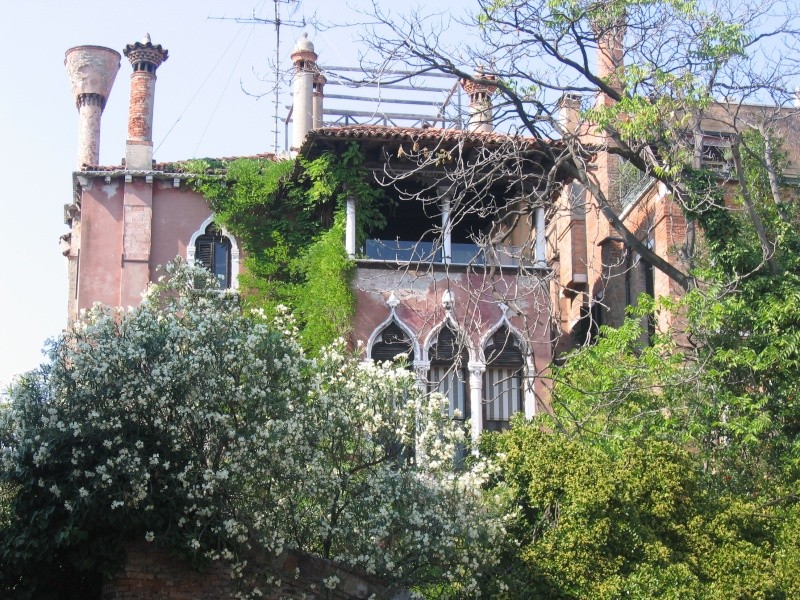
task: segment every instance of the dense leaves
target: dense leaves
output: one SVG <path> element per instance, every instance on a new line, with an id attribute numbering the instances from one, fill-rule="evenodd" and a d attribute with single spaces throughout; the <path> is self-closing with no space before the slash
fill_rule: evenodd
<path id="1" fill-rule="evenodd" d="M 503 532 L 498 520 L 479 502 L 485 464 L 451 475 L 456 445 L 464 443 L 464 432 L 443 417 L 441 396 L 424 397 L 409 371 L 389 365 L 363 364 L 338 346 L 325 349 L 316 360 L 307 359 L 296 340 L 297 330 L 290 319 L 269 320 L 243 314 L 234 295 L 207 288 L 215 282 L 204 270 L 172 265 L 169 281 L 151 290 L 140 307 L 124 313 L 95 307 L 53 346 L 50 364 L 25 376 L 11 391 L 11 404 L 2 410 L 2 494 L 12 500 L 12 514 L 0 513 L 0 590 L 3 596 L 43 598 L 72 588 L 79 598 L 93 595 L 102 578 L 119 566 L 123 542 L 140 538 L 173 549 L 199 566 L 214 560 L 227 562 L 234 577 L 263 588 L 271 584 L 269 573 L 253 580 L 244 557 L 253 551 L 267 557 L 295 547 L 361 568 L 398 585 L 425 585 L 428 577 L 449 578 L 460 589 L 469 590 L 482 566 L 496 559 L 483 550 Z"/>
<path id="2" fill-rule="evenodd" d="M 306 349 L 315 352 L 349 331 L 355 300 L 349 284 L 353 266 L 343 250 L 345 199 L 352 197 L 358 200 L 357 235 L 362 241 L 370 227 L 380 227 L 385 217 L 375 209 L 374 201 L 381 196 L 381 189 L 374 185 L 371 174 L 363 167 L 363 157 L 357 145 L 351 144 L 339 156 L 327 151 L 314 160 L 301 158 L 297 160 L 238 159 L 226 164 L 204 160 L 191 162 L 188 167 L 195 175 L 192 185 L 209 200 L 218 220 L 236 236 L 245 251 L 244 270 L 239 280 L 245 306 L 263 309 L 267 315 L 274 315 L 278 304 L 291 307 L 301 326 L 301 342 Z"/>

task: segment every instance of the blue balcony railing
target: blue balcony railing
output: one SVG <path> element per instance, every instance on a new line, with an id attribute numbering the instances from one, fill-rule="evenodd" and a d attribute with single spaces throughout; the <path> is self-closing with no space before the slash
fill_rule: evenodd
<path id="1" fill-rule="evenodd" d="M 364 257 L 368 259 L 396 262 L 418 262 L 443 263 L 442 247 L 439 243 L 420 241 L 387 240 L 371 239 L 366 241 L 364 252 Z M 487 262 L 486 253 L 479 245 L 470 243 L 451 243 L 450 264 L 464 264 L 481 266 L 489 263 L 501 266 L 518 266 L 520 262 L 520 249 L 513 247 L 498 247 L 491 252 L 492 257 Z"/>

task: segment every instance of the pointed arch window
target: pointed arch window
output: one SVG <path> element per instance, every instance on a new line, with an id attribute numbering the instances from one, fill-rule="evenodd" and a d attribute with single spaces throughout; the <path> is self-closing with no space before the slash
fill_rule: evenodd
<path id="1" fill-rule="evenodd" d="M 485 348 L 486 364 L 483 381 L 483 425 L 485 430 L 497 431 L 507 428 L 512 415 L 523 410 L 523 372 L 525 363 L 519 341 L 506 326 L 502 326 L 493 334 Z"/>
<path id="2" fill-rule="evenodd" d="M 405 355 L 408 359 L 409 368 L 413 365 L 414 357 L 412 342 L 408 335 L 397 323 L 393 321 L 386 326 L 376 337 L 370 353 L 370 358 L 377 362 L 381 362 L 389 360 L 394 360 L 397 356 Z"/>
<path id="3" fill-rule="evenodd" d="M 219 284 L 220 288 L 231 288 L 232 276 L 231 262 L 232 246 L 230 239 L 224 235 L 215 223 L 210 223 L 203 234 L 197 237 L 195 244 L 195 261 L 203 266 L 215 275 Z"/>
<path id="4" fill-rule="evenodd" d="M 457 410 L 459 419 L 469 418 L 470 412 L 467 369 L 468 360 L 468 353 L 466 347 L 457 334 L 451 327 L 446 325 L 440 331 L 429 351 L 430 358 L 429 391 L 442 393 L 449 401 L 448 415 L 455 418 Z"/>

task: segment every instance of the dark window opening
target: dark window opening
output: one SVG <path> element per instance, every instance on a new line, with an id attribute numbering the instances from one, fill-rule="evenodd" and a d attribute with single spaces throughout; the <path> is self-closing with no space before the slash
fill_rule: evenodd
<path id="1" fill-rule="evenodd" d="M 414 355 L 411 341 L 406 333 L 399 327 L 397 323 L 393 322 L 388 325 L 379 333 L 374 342 L 371 351 L 371 359 L 377 362 L 381 362 L 394 360 L 399 356 L 406 356 L 408 359 L 408 365 L 410 369 L 413 365 Z"/>
<path id="2" fill-rule="evenodd" d="M 448 399 L 448 413 L 450 417 L 461 419 L 469 418 L 470 412 L 467 371 L 468 355 L 466 348 L 463 342 L 452 328 L 444 326 L 439 333 L 429 352 L 431 364 L 429 378 L 429 392 L 439 392 Z"/>
<path id="3" fill-rule="evenodd" d="M 507 327 L 503 326 L 494 334 L 485 350 L 487 364 L 483 380 L 483 430 L 498 431 L 508 428 L 510 419 L 515 413 L 523 411 L 523 381 L 524 359 L 518 340 L 511 333 Z"/>
<path id="4" fill-rule="evenodd" d="M 214 274 L 221 288 L 229 288 L 231 284 L 231 241 L 223 235 L 217 226 L 212 223 L 207 228 L 204 234 L 197 238 L 195 256 L 195 261 Z"/>
<path id="5" fill-rule="evenodd" d="M 641 260 L 644 268 L 645 292 L 651 297 L 655 298 L 654 275 L 654 268 L 652 264 L 645 260 Z M 656 328 L 655 315 L 651 313 L 647 318 L 647 328 L 648 344 L 652 343 L 653 338 L 655 334 Z"/>
<path id="6" fill-rule="evenodd" d="M 436 201 L 423 202 L 417 199 L 394 199 L 385 203 L 383 209 L 386 219 L 386 224 L 382 229 L 371 231 L 364 248 L 365 258 L 393 261 L 441 261 L 441 210 Z"/>
<path id="7" fill-rule="evenodd" d="M 597 338 L 601 324 L 603 307 L 599 301 L 596 300 L 589 306 L 585 304 L 581 307 L 579 320 L 575 325 L 573 329 L 574 340 L 576 344 L 580 346 L 593 344 Z"/>
<path id="8" fill-rule="evenodd" d="M 702 145 L 701 149 L 703 166 L 710 168 L 727 168 L 730 161 L 729 155 L 731 144 L 730 134 L 724 132 L 704 131 L 702 139 Z"/>
<path id="9" fill-rule="evenodd" d="M 485 258 L 483 254 L 482 246 L 485 246 L 489 237 L 492 233 L 492 220 L 486 214 L 482 214 L 478 206 L 472 207 L 455 207 L 452 211 L 451 254 L 451 262 L 457 264 L 485 264 Z"/>
<path id="10" fill-rule="evenodd" d="M 408 182 L 403 190 L 396 196 L 386 201 L 383 209 L 386 216 L 386 225 L 379 230 L 372 230 L 362 249 L 363 256 L 368 259 L 404 262 L 415 261 L 445 263 L 444 248 L 445 232 L 443 228 L 443 206 L 433 187 Z M 481 245 L 490 234 L 493 222 L 497 220 L 497 210 L 471 200 L 468 206 L 456 204 L 450 208 L 450 251 L 449 262 L 457 264 L 485 264 L 486 260 Z"/>

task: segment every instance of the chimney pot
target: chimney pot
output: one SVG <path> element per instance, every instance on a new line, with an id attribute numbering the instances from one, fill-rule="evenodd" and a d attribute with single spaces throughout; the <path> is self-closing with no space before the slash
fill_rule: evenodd
<path id="1" fill-rule="evenodd" d="M 469 130 L 475 132 L 490 133 L 493 129 L 493 111 L 491 97 L 498 88 L 490 83 L 496 80 L 496 76 L 491 74 L 485 74 L 482 66 L 479 66 L 474 75 L 475 80 L 464 78 L 460 81 L 462 87 L 469 96 L 470 100 L 470 109 Z"/>
<path id="2" fill-rule="evenodd" d="M 126 144 L 126 168 L 134 170 L 153 170 L 153 153 L 152 132 L 156 75 L 156 71 L 161 64 L 169 58 L 168 51 L 160 45 L 154 45 L 148 33 L 141 41 L 126 45 L 123 52 L 132 66 L 128 129 L 128 140 Z"/>
<path id="3" fill-rule="evenodd" d="M 581 95 L 576 93 L 567 92 L 562 95 L 558 102 L 558 107 L 559 111 L 558 118 L 561 126 L 566 134 L 574 134 L 578 133 L 578 128 L 580 119 L 581 99 Z"/>
<path id="4" fill-rule="evenodd" d="M 318 57 L 315 51 L 313 43 L 308 39 L 307 33 L 303 33 L 296 43 L 292 51 L 291 57 L 294 67 L 293 98 L 292 117 L 293 121 L 292 138 L 292 150 L 298 150 L 309 131 L 315 126 L 314 79 L 320 77 L 316 62 Z M 318 119 L 321 123 L 322 115 L 322 86 L 320 85 L 319 96 Z"/>
<path id="5" fill-rule="evenodd" d="M 101 117 L 120 66 L 120 54 L 112 49 L 99 46 L 86 45 L 71 48 L 65 52 L 65 65 L 71 82 L 73 95 L 79 114 L 79 126 L 77 166 L 79 170 L 84 165 L 96 166 L 99 162 L 99 153 Z"/>

